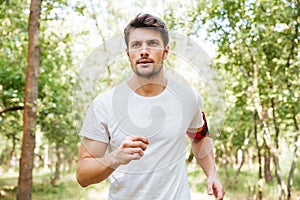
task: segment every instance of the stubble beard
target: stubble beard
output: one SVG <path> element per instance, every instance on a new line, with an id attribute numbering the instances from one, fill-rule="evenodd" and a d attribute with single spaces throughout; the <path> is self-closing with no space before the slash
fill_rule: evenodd
<path id="1" fill-rule="evenodd" d="M 131 60 L 131 63 L 130 61 L 131 67 L 134 73 L 138 76 L 143 78 L 152 79 L 158 76 L 158 75 L 161 71 L 163 67 L 163 58 L 160 64 L 151 63 L 154 65 L 152 70 L 149 72 L 143 73 L 142 70 L 144 69 L 140 70 L 137 66 L 137 64 L 134 64 Z M 164 54 L 163 52 L 162 59 L 164 55 Z"/>
<path id="2" fill-rule="evenodd" d="M 149 79 L 154 78 L 159 74 L 162 69 L 162 66 L 164 65 L 160 64 L 155 64 L 155 65 L 151 71 L 149 72 L 142 72 L 143 69 L 141 69 L 141 70 L 136 67 L 131 66 L 133 67 L 132 68 L 135 74 L 140 77 Z"/>

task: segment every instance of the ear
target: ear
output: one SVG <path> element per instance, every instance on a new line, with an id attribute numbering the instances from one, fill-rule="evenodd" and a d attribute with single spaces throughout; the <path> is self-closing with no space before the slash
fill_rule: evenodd
<path id="1" fill-rule="evenodd" d="M 129 51 L 127 47 L 125 51 L 126 51 L 126 54 L 129 60 L 130 60 Z"/>
<path id="2" fill-rule="evenodd" d="M 163 60 L 167 59 L 169 51 L 169 45 L 168 45 L 165 47 L 163 59 L 165 59 Z"/>

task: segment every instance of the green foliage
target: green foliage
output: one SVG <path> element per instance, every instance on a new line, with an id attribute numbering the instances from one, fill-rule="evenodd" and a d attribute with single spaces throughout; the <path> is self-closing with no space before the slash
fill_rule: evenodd
<path id="1" fill-rule="evenodd" d="M 258 123 L 258 145 L 263 148 L 261 154 L 265 151 L 265 142 L 264 133 L 266 126 L 263 126 L 262 117 L 267 121 L 267 126 L 271 136 L 270 141 L 272 146 L 278 148 L 278 155 L 282 161 L 286 158 L 284 153 L 286 146 L 279 143 L 287 142 L 289 151 L 293 151 L 296 146 L 294 136 L 300 132 L 296 129 L 299 124 L 299 103 L 300 89 L 299 62 L 300 58 L 299 47 L 299 22 L 300 5 L 298 0 L 286 1 L 270 1 L 266 0 L 258 1 L 231 0 L 227 1 L 209 0 L 197 1 L 197 5 L 178 7 L 174 5 L 167 11 L 165 17 L 169 20 L 168 25 L 174 29 L 183 31 L 193 27 L 187 34 L 201 35 L 204 26 L 208 34 L 206 38 L 218 46 L 218 53 L 215 62 L 215 66 L 223 80 L 226 91 L 226 103 L 227 111 L 222 133 L 215 142 L 217 160 L 232 167 L 237 176 L 238 162 L 242 162 L 240 157 L 238 160 L 237 151 L 242 150 L 245 161 L 256 159 L 257 149 L 254 136 L 254 113 L 258 112 L 263 115 Z M 181 9 L 185 9 L 184 15 L 177 15 Z M 189 25 L 179 23 L 184 18 Z M 231 172 L 227 172 L 227 178 L 231 177 Z M 256 89 L 254 84 L 257 80 L 258 84 Z M 255 73 L 256 67 L 258 71 L 258 77 Z M 284 169 L 289 170 L 290 164 Z"/>
<path id="2" fill-rule="evenodd" d="M 40 24 L 40 37 L 41 53 L 38 108 L 38 129 L 42 134 L 42 142 L 37 156 L 43 161 L 43 152 L 48 144 L 50 148 L 60 144 L 62 148 L 58 150 L 64 159 L 76 160 L 79 140 L 72 115 L 72 91 L 76 81 L 80 64 L 93 48 L 105 41 L 113 36 L 121 34 L 128 19 L 143 11 L 144 7 L 160 10 L 163 4 L 162 16 L 170 29 L 192 37 L 200 37 L 204 28 L 207 32 L 209 40 L 219 47 L 214 67 L 222 77 L 226 92 L 226 104 L 227 110 L 222 132 L 215 142 L 217 159 L 225 185 L 229 190 L 228 194 L 239 199 L 238 192 L 246 193 L 250 186 L 256 185 L 257 161 L 253 116 L 257 109 L 253 98 L 254 66 L 258 66 L 258 93 L 261 108 L 266 110 L 268 124 L 273 144 L 279 141 L 283 143 L 278 151 L 282 162 L 285 152 L 292 152 L 294 143 L 295 121 L 299 124 L 299 98 L 300 94 L 299 65 L 300 56 L 299 49 L 299 1 L 262 0 L 258 1 L 230 0 L 225 1 L 213 0 L 163 1 L 163 3 L 141 1 L 129 3 L 133 9 L 124 9 L 125 1 L 106 1 L 90 2 L 61 0 L 57 1 L 45 0 L 42 4 L 42 12 Z M 23 105 L 25 74 L 27 62 L 27 31 L 29 8 L 28 0 L 0 0 L 0 13 L 0 110 Z M 20 142 L 22 138 L 22 110 L 0 114 L 0 164 L 8 169 L 11 154 L 20 155 Z M 110 63 L 106 70 L 99 79 L 95 95 L 115 85 L 131 72 L 125 56 L 113 63 Z M 73 179 L 54 188 L 46 181 L 34 185 L 34 198 L 42 199 L 44 194 L 53 199 L 62 199 L 70 197 L 73 191 L 79 189 Z M 246 162 L 239 175 L 240 179 L 238 183 L 234 183 L 237 172 L 238 162 L 237 153 L 240 149 L 244 152 L 245 162 L 254 161 L 255 170 L 244 171 Z M 204 180 L 198 177 L 204 175 L 198 170 L 189 173 L 193 190 L 205 192 Z M 258 144 L 263 146 L 263 127 L 261 122 L 258 122 Z M 294 191 L 300 191 L 299 169 L 294 176 Z M 178 63 L 171 55 L 166 64 Z M 290 166 L 284 166 L 284 179 Z M 275 185 L 266 186 L 266 190 L 271 190 Z M 84 23 L 77 23 L 77 19 L 84 21 Z M 15 187 L 8 189 L 15 193 Z M 216 109 L 209 105 L 205 105 L 210 109 Z M 220 116 L 207 116 L 214 119 Z M 205 103 L 208 97 L 204 96 Z M 66 194 L 61 198 L 60 194 Z M 289 147 L 284 149 L 285 144 Z"/>
<path id="3" fill-rule="evenodd" d="M 258 143 L 263 149 L 268 141 L 273 149 L 279 148 L 277 156 L 281 156 L 279 152 L 284 152 L 285 145 L 279 145 L 284 141 L 288 143 L 291 150 L 297 145 L 293 140 L 295 134 L 300 134 L 295 123 L 299 123 L 299 82 L 299 29 L 299 16 L 300 10 L 299 1 L 239 1 L 203 1 L 197 5 L 202 14 L 198 26 L 206 26 L 209 34 L 208 38 L 218 46 L 218 55 L 215 60 L 217 69 L 223 78 L 226 90 L 227 104 L 227 115 L 222 135 L 217 143 L 217 155 L 229 154 L 233 156 L 223 156 L 229 165 L 236 166 L 236 150 L 243 149 L 246 155 L 251 152 L 246 150 L 252 147 L 257 150 L 254 137 L 254 115 L 256 111 L 261 116 L 258 125 Z M 266 127 L 270 133 L 269 141 L 265 138 Z"/>
<path id="4" fill-rule="evenodd" d="M 27 25 L 28 21 L 26 12 L 19 12 L 24 10 L 29 6 L 27 1 L 19 1 L 11 0 L 9 1 L 2 1 L 0 7 L 0 24 L 1 22 L 0 31 L 0 73 L 0 111 L 8 108 L 19 107 L 23 106 L 25 74 L 27 50 Z M 0 152 L 0 165 L 3 165 L 6 170 L 10 166 L 10 160 L 13 153 L 19 153 L 20 141 L 22 130 L 22 111 L 16 111 L 11 113 L 4 113 L 0 115 L 0 137 L 1 141 Z"/>
<path id="5" fill-rule="evenodd" d="M 40 22 L 40 43 L 41 55 L 39 81 L 38 114 L 38 126 L 43 134 L 43 140 L 42 149 L 47 142 L 65 144 L 71 143 L 65 148 L 63 152 L 70 157 L 76 156 L 79 138 L 75 132 L 72 119 L 72 108 L 71 97 L 75 74 L 71 49 L 72 41 L 71 35 L 67 32 L 61 33 L 57 31 L 64 20 L 60 17 L 62 13 L 62 6 L 67 6 L 66 1 L 59 1 L 55 2 L 49 1 L 43 1 L 42 10 L 42 16 Z M 0 29 L 1 44 L 0 57 L 0 110 L 18 106 L 23 106 L 25 70 L 27 63 L 27 30 L 29 6 L 27 1 L 7 1 L 1 4 L 0 16 L 2 25 Z M 22 136 L 22 112 L 18 111 L 12 111 L 1 114 L 0 119 L 0 127 L 1 139 L 6 140 L 0 148 L 1 160 L 0 164 L 10 161 L 11 152 L 14 152 L 19 158 L 20 152 L 20 143 Z"/>
<path id="6" fill-rule="evenodd" d="M 0 58 L 1 56 L 0 63 L 0 108 L 5 108 L 20 105 L 22 105 L 23 98 L 24 82 L 24 75 L 26 63 L 27 49 L 27 17 L 26 13 L 22 12 L 15 12 L 15 10 L 24 10 L 28 6 L 26 1 L 6 1 L 1 4 L 0 11 L 0 19 L 1 23 L 0 30 Z"/>

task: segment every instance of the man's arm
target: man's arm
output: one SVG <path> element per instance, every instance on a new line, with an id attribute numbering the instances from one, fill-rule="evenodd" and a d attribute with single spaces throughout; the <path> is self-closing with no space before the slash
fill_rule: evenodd
<path id="1" fill-rule="evenodd" d="M 96 183 L 98 183 L 106 179 L 119 165 L 128 163 L 132 160 L 139 160 L 143 156 L 149 142 L 146 138 L 135 136 L 130 137 L 126 137 L 125 139 L 118 149 L 108 154 L 105 154 L 107 148 L 107 144 L 102 142 L 97 141 L 86 138 L 83 138 L 82 142 L 79 149 L 78 157 L 77 174 L 76 173 L 78 183 L 83 187 Z"/>
<path id="2" fill-rule="evenodd" d="M 78 156 L 77 175 L 76 173 L 78 183 L 82 186 L 85 187 L 91 184 L 100 182 L 106 179 L 114 170 L 118 165 L 118 161 L 114 157 L 109 154 L 105 156 L 105 154 L 107 147 L 107 143 L 100 142 L 86 138 L 84 138 L 80 146 Z"/>
<path id="3" fill-rule="evenodd" d="M 207 177 L 207 190 L 209 195 L 215 194 L 214 195 L 217 200 L 222 200 L 225 194 L 224 188 L 220 182 L 216 169 L 213 151 L 213 145 L 211 140 L 209 137 L 205 137 L 201 139 L 193 139 L 192 142 L 192 150 L 197 161 L 197 162 L 203 170 Z"/>

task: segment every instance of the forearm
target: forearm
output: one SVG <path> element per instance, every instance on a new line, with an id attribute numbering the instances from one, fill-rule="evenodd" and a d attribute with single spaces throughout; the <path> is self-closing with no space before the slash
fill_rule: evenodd
<path id="1" fill-rule="evenodd" d="M 91 184 L 98 183 L 104 180 L 110 176 L 118 166 L 127 164 L 133 160 L 139 160 L 143 156 L 149 142 L 147 138 L 137 136 L 133 137 L 128 136 L 124 140 L 120 146 L 120 147 L 108 154 L 105 154 L 107 148 L 107 144 L 102 142 L 97 141 L 86 138 L 84 138 L 80 146 L 78 155 L 77 178 L 78 183 L 82 186 L 85 187 Z"/>
<path id="2" fill-rule="evenodd" d="M 106 155 L 101 158 L 97 158 L 87 157 L 83 158 L 78 162 L 77 173 L 77 180 L 80 185 L 84 187 L 96 183 L 98 183 L 108 178 L 120 164 L 117 161 L 114 157 L 112 153 Z"/>
<path id="3" fill-rule="evenodd" d="M 211 139 L 208 137 L 206 137 L 200 140 L 193 140 L 192 143 L 192 149 L 197 162 L 203 170 L 207 177 L 210 177 L 217 176 L 216 168 L 215 163 L 213 151 L 213 145 Z"/>
<path id="4" fill-rule="evenodd" d="M 209 195 L 214 195 L 216 199 L 217 200 L 222 200 L 225 194 L 225 191 L 218 177 L 216 169 L 213 151 L 213 144 L 210 138 L 206 137 L 200 140 L 193 140 L 192 145 L 192 149 L 196 159 L 198 163 L 201 167 L 208 178 L 206 183 L 207 187 L 207 191 Z"/>

